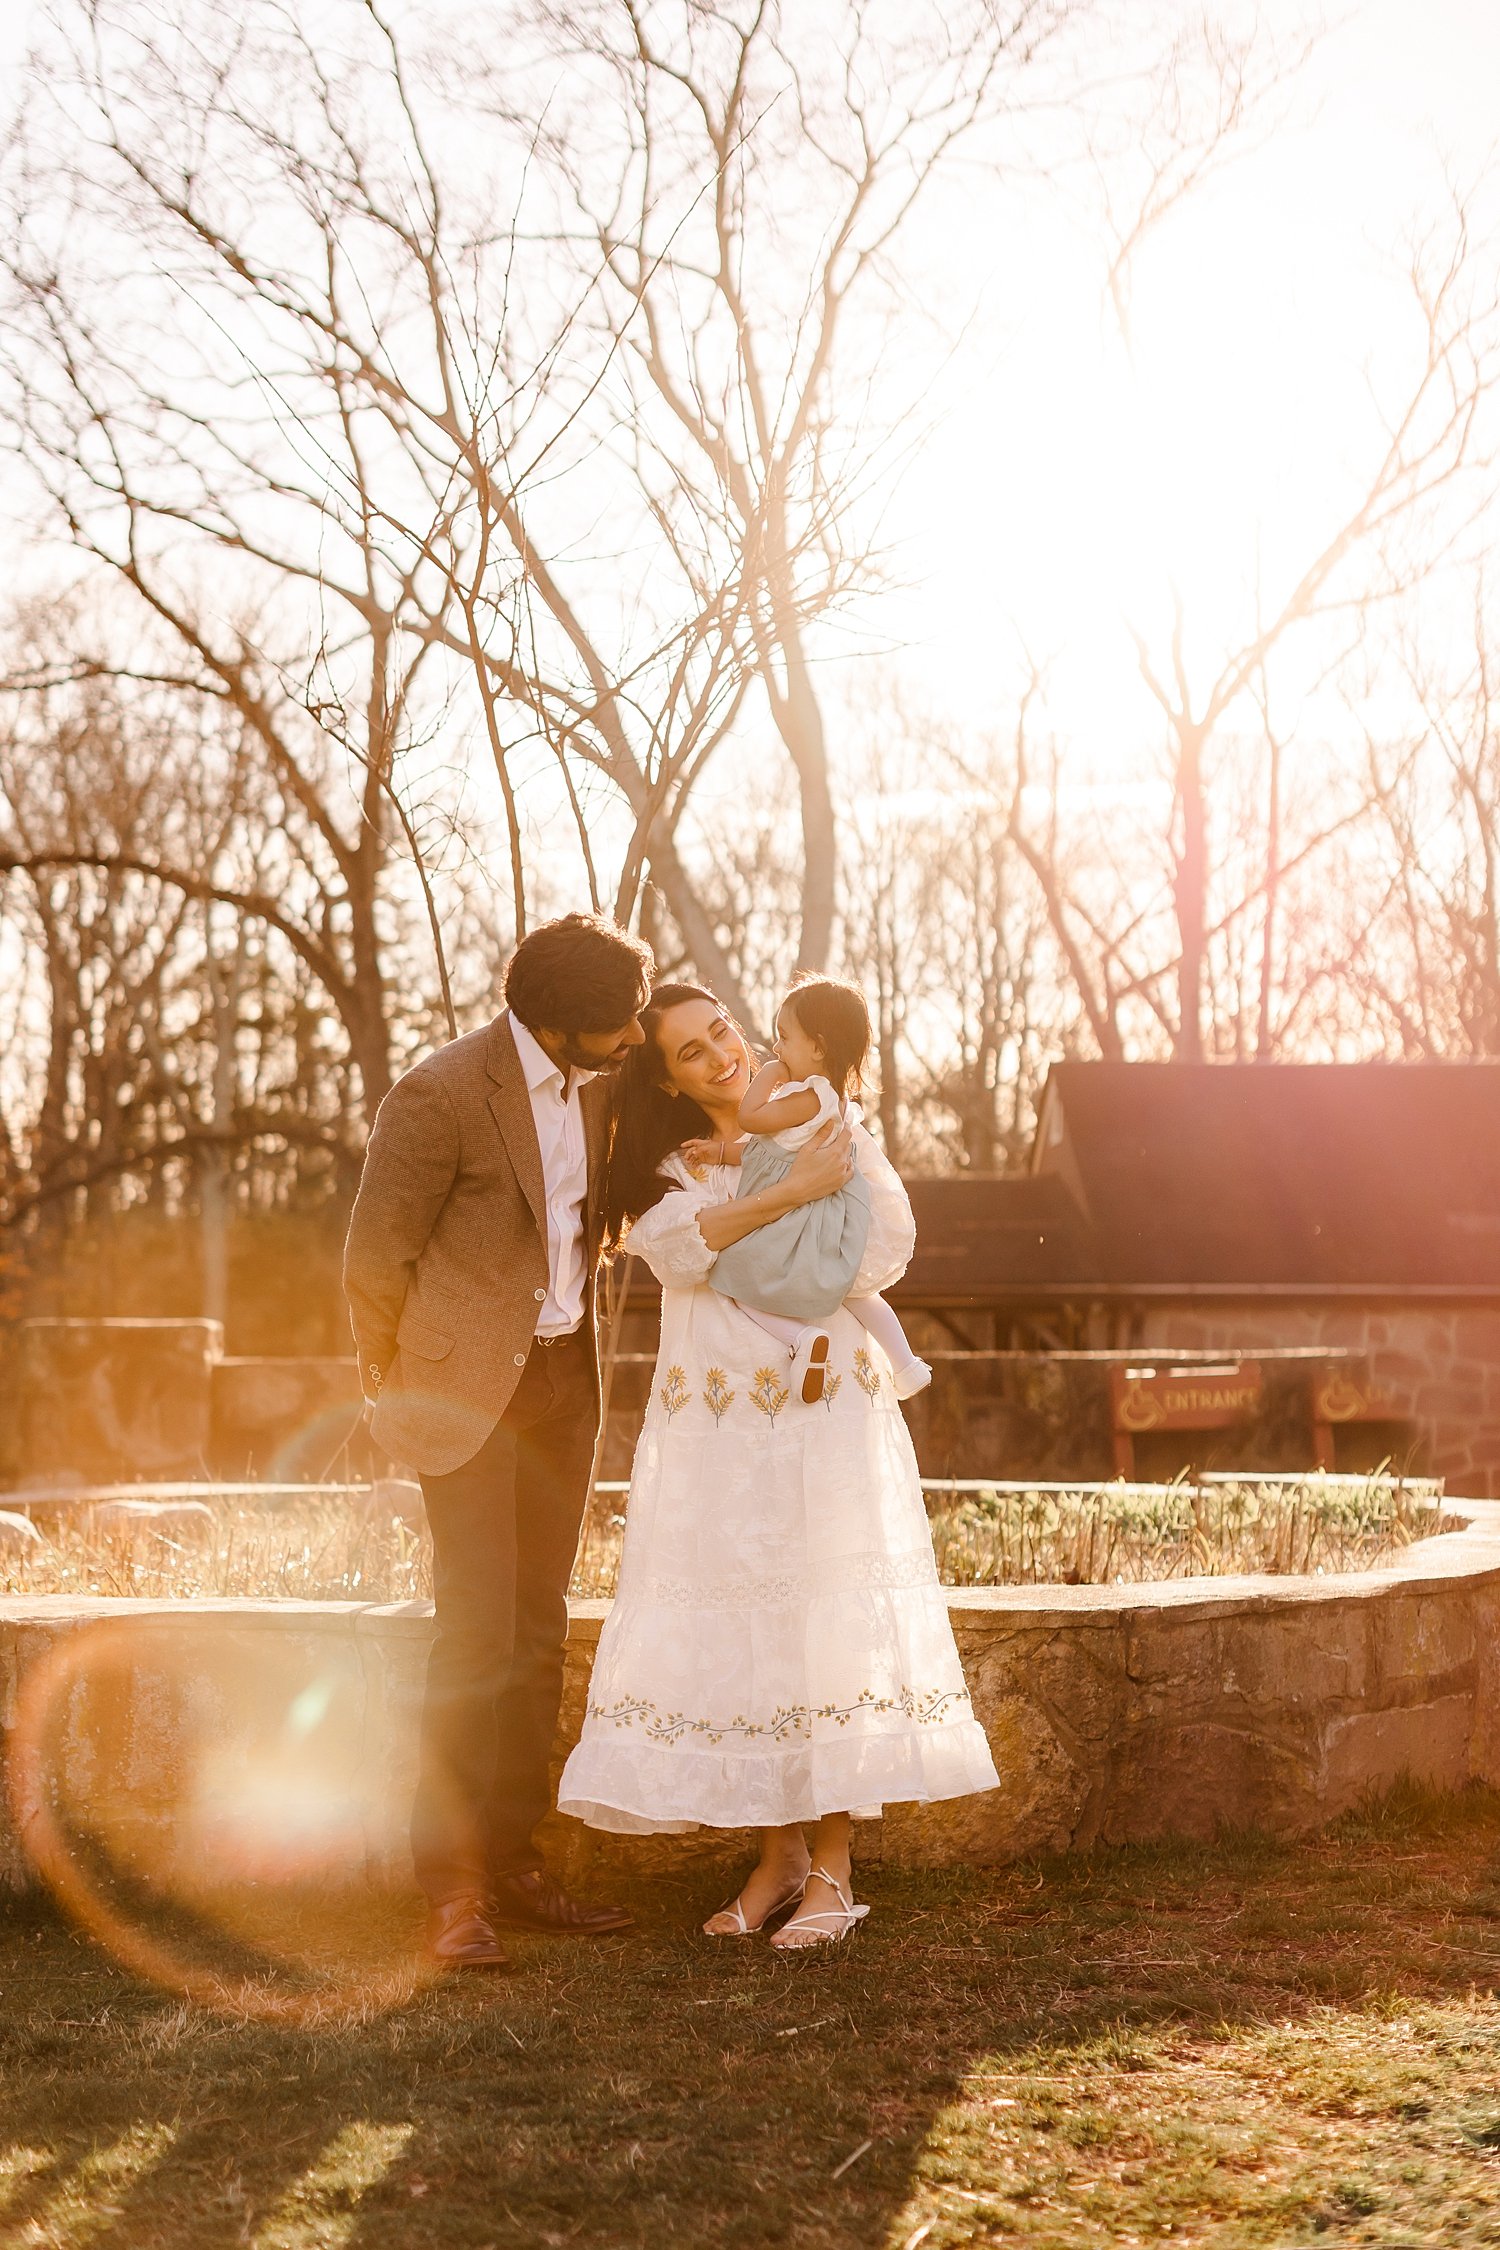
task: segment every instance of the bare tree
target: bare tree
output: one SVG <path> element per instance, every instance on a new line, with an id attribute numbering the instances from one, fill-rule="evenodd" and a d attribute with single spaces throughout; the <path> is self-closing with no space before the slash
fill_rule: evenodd
<path id="1" fill-rule="evenodd" d="M 601 665 L 582 620 L 583 592 L 534 521 L 527 491 L 587 462 L 597 437 L 578 418 L 601 373 L 595 359 L 563 365 L 577 307 L 540 322 L 510 317 L 515 231 L 493 223 L 515 183 L 493 178 L 451 198 L 437 156 L 440 116 L 422 106 L 400 44 L 375 11 L 348 0 L 321 42 L 266 0 L 241 24 L 205 7 L 169 26 L 147 6 L 64 1 L 62 29 L 10 153 L 8 426 L 53 515 L 89 562 L 115 575 L 160 629 L 153 673 L 241 726 L 282 794 L 317 880 L 304 912 L 282 911 L 283 933 L 326 985 L 373 1106 L 390 1081 L 393 1052 L 381 914 L 394 869 L 416 841 L 403 775 L 420 778 L 425 749 L 479 735 L 504 805 L 515 926 L 527 918 L 524 790 L 552 766 L 596 902 L 602 900 L 578 761 L 649 825 L 660 766 L 699 755 L 740 695 L 731 585 Z M 696 954 L 717 968 L 717 947 L 666 838 L 652 865 Z M 271 906 L 189 868 L 160 864 L 163 880 L 259 914 Z"/>
<path id="2" fill-rule="evenodd" d="M 1271 1045 L 1271 991 L 1279 973 L 1275 943 L 1282 884 L 1359 820 L 1368 799 L 1348 790 L 1329 798 L 1294 841 L 1286 832 L 1286 719 L 1272 709 L 1274 671 L 1319 631 L 1325 636 L 1314 682 L 1300 691 L 1303 712 L 1358 654 L 1375 617 L 1392 612 L 1448 554 L 1487 497 L 1485 416 L 1500 372 L 1497 296 L 1470 241 L 1466 213 L 1459 207 L 1450 238 L 1420 244 L 1409 267 L 1416 361 L 1351 505 L 1277 591 L 1259 597 L 1243 635 L 1203 663 L 1194 657 L 1188 603 L 1174 587 L 1166 647 L 1132 625 L 1140 676 L 1165 725 L 1165 898 L 1142 853 L 1123 854 L 1129 884 L 1111 886 L 1100 873 L 1122 858 L 1119 848 L 1080 852 L 1070 837 L 1076 879 L 1066 876 L 1055 805 L 1060 775 L 1054 763 L 1049 789 L 1036 787 L 1035 754 L 1022 733 L 1012 798 L 1012 835 L 1031 866 L 1100 1053 L 1122 1054 L 1121 1004 L 1138 1003 L 1157 1021 L 1177 1059 L 1200 1061 L 1211 1053 L 1216 946 L 1239 943 L 1247 914 L 1260 918 L 1260 1053 Z M 1239 850 L 1250 817 L 1223 776 L 1255 753 L 1256 720 L 1266 785 L 1263 853 L 1254 865 Z M 1034 674 L 1021 706 L 1040 693 Z"/>
<path id="3" fill-rule="evenodd" d="M 600 0 L 543 11 L 553 50 L 605 87 L 601 108 L 576 104 L 542 136 L 573 208 L 578 246 L 602 277 L 586 308 L 619 352 L 623 443 L 657 532 L 658 564 L 703 592 L 733 584 L 758 688 L 798 778 L 803 880 L 797 958 L 810 967 L 826 963 L 835 932 L 837 839 L 823 703 L 816 685 L 813 632 L 827 614 L 873 580 L 872 496 L 886 433 L 913 402 L 876 397 L 875 376 L 891 322 L 902 314 L 898 249 L 918 201 L 984 127 L 1025 109 L 1039 57 L 1086 8 L 1077 0 L 974 0 L 908 15 L 842 3 L 812 19 L 767 0 L 732 0 L 704 9 L 675 0 Z M 657 826 L 636 848 L 644 862 L 674 833 L 686 792 L 673 780 L 660 790 Z"/>
<path id="4" fill-rule="evenodd" d="M 0 860 L 0 946 L 19 949 L 26 965 L 7 1105 L 8 1151 L 0 1220 L 5 1249 L 55 1281 L 85 1241 L 95 1248 L 121 1226 L 137 1230 L 140 1263 L 158 1272 L 169 1241 L 173 1304 L 226 1317 L 232 1212 L 313 1207 L 349 1193 L 358 1159 L 347 1051 L 326 1039 L 326 1002 L 309 1009 L 304 970 L 267 926 L 166 886 L 143 869 L 164 853 L 208 866 L 265 838 L 271 825 L 254 776 L 207 733 L 189 734 L 179 698 L 139 692 L 123 703 L 105 682 L 9 698 L 0 709 Z M 196 1238 L 201 1252 L 196 1286 L 184 1271 L 183 1244 Z"/>
<path id="5" fill-rule="evenodd" d="M 1417 258 L 1409 272 L 1423 347 L 1417 374 L 1387 424 L 1385 444 L 1355 504 L 1304 565 L 1294 583 L 1268 605 L 1250 633 L 1201 684 L 1195 684 L 1188 658 L 1186 605 L 1176 596 L 1170 650 L 1165 663 L 1140 630 L 1134 632 L 1141 673 L 1169 728 L 1176 819 L 1173 845 L 1173 894 L 1179 946 L 1174 1050 L 1183 1060 L 1203 1059 L 1211 853 L 1204 757 L 1214 735 L 1263 674 L 1270 657 L 1311 622 L 1356 614 L 1410 589 L 1452 538 L 1452 525 L 1436 545 L 1415 552 L 1403 535 L 1476 464 L 1481 412 L 1499 373 L 1493 301 L 1476 306 L 1465 218 L 1461 212 L 1453 241 L 1435 267 Z"/>
<path id="6" fill-rule="evenodd" d="M 1015 97 L 1026 64 L 1082 0 L 971 0 L 952 22 L 874 29 L 852 0 L 827 37 L 800 54 L 771 7 L 551 9 L 543 43 L 513 16 L 498 27 L 512 81 L 543 94 L 550 69 L 604 160 L 484 94 L 466 41 L 465 108 L 437 53 L 415 52 L 373 5 L 347 0 L 305 22 L 268 0 L 233 18 L 199 0 L 167 21 L 144 0 L 60 0 L 6 164 L 4 419 L 56 527 L 131 594 L 160 631 L 156 675 L 234 719 L 283 794 L 317 887 L 283 932 L 329 990 L 372 1105 L 388 1085 L 394 1056 L 381 917 L 391 883 L 426 873 L 415 847 L 435 766 L 484 753 L 502 812 L 513 923 L 526 927 L 532 826 L 570 844 L 594 901 L 628 917 L 648 874 L 693 961 L 745 1005 L 676 837 L 691 789 L 759 683 L 799 774 L 805 835 L 804 951 L 826 950 L 834 898 L 833 816 L 808 634 L 864 573 L 869 542 L 850 533 L 873 461 L 836 348 L 876 286 L 913 201 L 970 130 Z M 189 896 L 221 895 L 200 872 L 163 863 L 155 871 Z M 812 189 L 792 256 L 786 199 Z"/>
<path id="7" fill-rule="evenodd" d="M 1500 1060 L 1500 667 L 1483 573 L 1475 578 L 1470 658 L 1464 671 L 1433 664 L 1409 646 L 1404 666 L 1412 701 L 1413 723 L 1390 743 L 1365 735 L 1372 795 L 1379 811 L 1383 892 L 1360 964 L 1360 985 L 1395 1033 L 1400 1051 L 1408 1056 Z"/>
<path id="8" fill-rule="evenodd" d="M 1152 238 L 1226 168 L 1249 159 L 1290 122 L 1294 92 L 1322 34 L 1316 22 L 1276 33 L 1259 16 L 1234 24 L 1205 9 L 1189 14 L 1162 43 L 1153 22 L 1135 33 L 1139 50 L 1115 87 L 1083 119 L 1095 204 L 1107 250 L 1106 293 L 1125 347 L 1131 349 L 1133 282 L 1138 261 Z"/>

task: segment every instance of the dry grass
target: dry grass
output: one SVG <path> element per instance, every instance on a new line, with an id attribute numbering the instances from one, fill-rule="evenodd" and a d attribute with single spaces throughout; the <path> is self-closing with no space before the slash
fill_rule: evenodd
<path id="1" fill-rule="evenodd" d="M 0 1547 L 0 1593 L 126 1596 L 151 1599 L 240 1596 L 292 1600 L 343 1600 L 382 1603 L 431 1598 L 430 1562 L 426 1537 L 402 1518 L 365 1509 L 356 1501 L 301 1498 L 292 1506 L 263 1507 L 239 1497 L 213 1505 L 211 1515 L 97 1524 L 85 1511 L 38 1513 L 46 1547 Z"/>
<path id="2" fill-rule="evenodd" d="M 929 1487 L 929 1510 L 941 1576 L 950 1585 L 1131 1582 L 1206 1575 L 1335 1573 L 1368 1568 L 1440 1528 L 1441 1484 L 1380 1473 L 1367 1476 L 1309 1475 L 1303 1477 L 1183 1479 L 1166 1486 L 1128 1485 Z"/>
<path id="3" fill-rule="evenodd" d="M 1438 1525 L 1439 1486 L 1386 1476 L 1328 1477 L 1157 1486 L 928 1486 L 928 1503 L 940 1573 L 946 1584 L 1097 1583 L 1245 1572 L 1328 1572 L 1367 1568 Z M 431 1598 L 426 1538 L 408 1522 L 348 1496 L 324 1500 L 311 1487 L 289 1504 L 262 1505 L 240 1486 L 213 1503 L 212 1515 L 112 1523 L 81 1509 L 41 1514 L 46 1547 L 0 1546 L 0 1593 L 348 1600 L 384 1603 Z M 585 1531 L 572 1588 L 577 1595 L 610 1596 L 614 1590 L 624 1521 L 619 1487 L 602 1487 Z"/>
<path id="4" fill-rule="evenodd" d="M 644 1927 L 614 1945 L 522 1943 L 517 1977 L 429 1991 L 394 2016 L 297 2033 L 216 2021 L 139 1986 L 33 1905 L 0 1913 L 6 2039 L 0 2049 L 0 2244 L 66 2250 L 329 2250 L 528 2250 L 573 2243 L 590 2250 L 956 2250 L 960 2244 L 1074 2250 L 1168 2243 L 1196 2250 L 1479 2250 L 1500 2240 L 1500 1800 L 1405 1799 L 1295 1847 L 1239 1836 L 1214 1845 L 1138 1848 L 983 1874 L 867 1874 L 872 1921 L 836 1955 L 786 1960 L 753 1943 L 706 1945 L 693 1926 L 733 1880 L 729 1863 L 627 1887 Z M 411 1909 L 372 1901 L 362 1921 L 409 1935 Z"/>

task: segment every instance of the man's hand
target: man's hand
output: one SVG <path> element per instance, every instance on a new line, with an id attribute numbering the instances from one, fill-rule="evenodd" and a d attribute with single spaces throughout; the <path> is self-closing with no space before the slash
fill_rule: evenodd
<path id="1" fill-rule="evenodd" d="M 812 1201 L 843 1188 L 852 1176 L 855 1168 L 852 1134 L 848 1127 L 835 1125 L 831 1120 L 808 1145 L 796 1155 L 783 1183 L 784 1192 L 795 1206 Z"/>

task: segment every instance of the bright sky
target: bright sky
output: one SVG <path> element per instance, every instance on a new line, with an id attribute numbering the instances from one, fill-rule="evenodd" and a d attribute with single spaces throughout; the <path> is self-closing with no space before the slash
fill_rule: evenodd
<path id="1" fill-rule="evenodd" d="M 938 291 L 975 309 L 972 328 L 936 394 L 941 418 L 907 473 L 887 522 L 900 588 L 870 614 L 925 703 L 977 721 L 1003 717 L 1020 643 L 1052 662 L 1054 719 L 1092 760 L 1113 769 L 1152 733 L 1126 620 L 1162 644 L 1168 586 L 1175 581 L 1187 603 L 1189 660 L 1204 679 L 1245 622 L 1255 575 L 1273 598 L 1337 523 L 1379 438 L 1363 374 L 1392 396 L 1411 348 L 1410 305 L 1389 263 L 1408 225 L 1442 200 L 1444 154 L 1459 180 L 1475 180 L 1492 156 L 1500 69 L 1498 0 L 1356 0 L 1309 65 L 1291 125 L 1270 146 L 1226 172 L 1153 236 L 1134 274 L 1132 352 L 1127 354 L 1102 296 L 1103 260 L 1078 194 L 1011 200 L 1004 223 L 971 183 L 930 213 L 921 243 Z M 0 77 L 14 71 L 35 0 L 0 10 Z M 1307 21 L 1305 0 L 1259 0 L 1258 16 L 1271 32 Z"/>
<path id="2" fill-rule="evenodd" d="M 978 719 L 996 710 L 995 678 L 1020 641 L 1053 663 L 1054 705 L 1065 734 L 1114 761 L 1122 736 L 1146 721 L 1126 616 L 1163 646 L 1168 583 L 1175 578 L 1187 605 L 1189 659 L 1202 679 L 1240 620 L 1258 567 L 1268 596 L 1292 580 L 1338 522 L 1379 439 L 1363 376 L 1393 397 L 1414 345 L 1411 302 L 1390 264 L 1410 225 L 1442 204 L 1445 158 L 1458 181 L 1472 184 L 1493 160 L 1500 67 L 1500 5 L 1482 0 L 1359 0 L 1308 65 L 1294 125 L 1171 217 L 1143 253 L 1135 276 L 1132 361 L 1102 298 L 1101 249 L 1055 207 L 1035 214 L 1017 318 L 1014 244 L 993 251 L 994 282 L 963 371 L 968 382 L 901 497 L 898 527 L 906 537 L 905 666 Z M 1260 0 L 1259 17 L 1273 31 L 1307 20 L 1296 0 Z"/>

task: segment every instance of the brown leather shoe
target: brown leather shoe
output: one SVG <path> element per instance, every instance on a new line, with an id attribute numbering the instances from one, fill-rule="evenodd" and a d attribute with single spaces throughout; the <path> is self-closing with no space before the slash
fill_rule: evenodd
<path id="1" fill-rule="evenodd" d="M 505 1971 L 515 1966 L 498 1941 L 483 1899 L 475 1895 L 463 1895 L 431 1907 L 427 1931 L 427 1957 L 442 1968 Z"/>
<path id="2" fill-rule="evenodd" d="M 536 1870 L 492 1878 L 487 1903 L 491 1920 L 498 1925 L 551 1935 L 597 1935 L 626 1931 L 636 1926 L 633 1914 L 621 1907 L 588 1903 L 572 1898 L 546 1870 Z"/>

